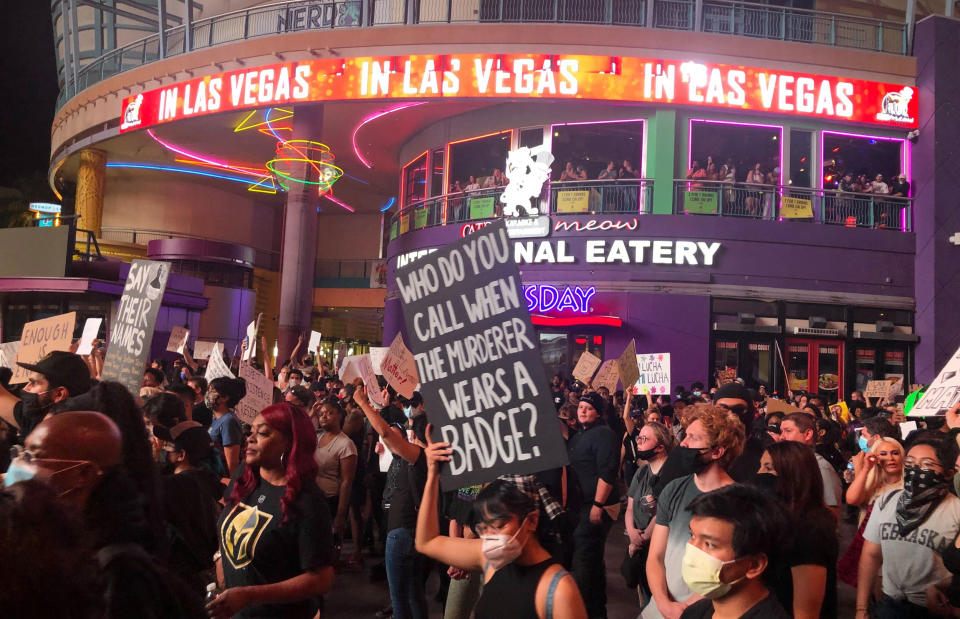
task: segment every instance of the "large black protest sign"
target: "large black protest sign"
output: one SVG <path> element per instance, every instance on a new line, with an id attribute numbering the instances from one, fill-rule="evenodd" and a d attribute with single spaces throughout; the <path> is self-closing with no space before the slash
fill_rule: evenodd
<path id="1" fill-rule="evenodd" d="M 433 440 L 452 443 L 452 460 L 441 472 L 441 485 L 446 490 L 489 481 L 503 474 L 525 474 L 566 465 L 567 457 L 541 361 L 537 334 L 533 329 L 504 223 L 500 221 L 397 270 L 395 277 L 401 298 L 408 342 L 415 357 L 427 414 L 434 427 Z"/>
<path id="2" fill-rule="evenodd" d="M 149 355 L 154 330 L 170 270 L 170 263 L 144 260 L 133 260 L 110 332 L 106 357 L 102 374 L 103 379 L 121 382 L 134 396 L 138 394 Z"/>

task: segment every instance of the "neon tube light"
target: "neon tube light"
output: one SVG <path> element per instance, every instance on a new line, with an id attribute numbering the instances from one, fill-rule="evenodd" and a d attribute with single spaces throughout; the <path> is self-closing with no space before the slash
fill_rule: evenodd
<path id="1" fill-rule="evenodd" d="M 364 117 L 356 126 L 353 131 L 351 139 L 354 153 L 358 159 L 366 168 L 371 169 L 372 165 L 360 152 L 357 142 L 357 137 L 359 130 L 369 123 L 377 119 L 387 115 L 393 112 L 425 104 L 427 102 L 413 102 L 415 103 L 402 104 Z"/>
<path id="2" fill-rule="evenodd" d="M 260 177 L 263 173 L 252 172 L 247 169 L 235 166 L 225 162 L 212 159 L 207 156 L 191 152 L 165 141 L 157 136 L 152 129 L 147 129 L 146 132 L 152 139 L 163 147 L 173 152 L 195 160 L 203 162 L 215 167 L 226 169 L 243 174 Z"/>
<path id="3" fill-rule="evenodd" d="M 346 204 L 339 200 L 328 194 L 324 194 L 323 197 L 352 213 L 354 213 L 355 209 Z"/>
<path id="4" fill-rule="evenodd" d="M 385 212 L 389 210 L 389 209 L 393 207 L 396 201 L 396 197 L 391 197 L 380 209 L 381 212 Z"/>
<path id="5" fill-rule="evenodd" d="M 532 324 L 537 326 L 556 327 L 589 326 L 598 326 L 621 327 L 623 323 L 621 318 L 613 316 L 587 316 L 565 317 L 556 317 L 540 315 L 531 315 Z"/>
<path id="6" fill-rule="evenodd" d="M 783 126 L 730 121 L 724 121 L 708 119 L 695 119 L 691 118 L 688 125 L 688 170 L 692 165 L 692 126 L 694 122 L 726 125 L 743 126 L 758 128 L 775 129 L 779 131 L 778 142 L 779 152 L 778 150 L 779 185 L 783 186 L 783 181 L 784 165 Z"/>
<path id="7" fill-rule="evenodd" d="M 242 183 L 249 185 L 250 179 L 208 172 L 191 168 L 137 163 L 115 162 L 110 162 L 106 164 L 106 168 L 119 168 L 140 169 L 156 171 L 164 171 L 195 175 Z"/>

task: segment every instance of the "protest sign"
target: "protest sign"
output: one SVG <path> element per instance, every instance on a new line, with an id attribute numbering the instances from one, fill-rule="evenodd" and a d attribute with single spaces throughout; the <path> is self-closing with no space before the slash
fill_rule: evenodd
<path id="1" fill-rule="evenodd" d="M 960 349 L 958 349 L 948 361 L 936 378 L 926 390 L 922 397 L 909 412 L 909 417 L 924 416 L 934 416 L 943 415 L 960 400 Z"/>
<path id="2" fill-rule="evenodd" d="M 347 347 L 346 343 L 341 343 L 338 349 L 337 355 L 335 361 L 335 368 L 339 371 L 342 369 L 344 360 L 346 356 L 347 351 Z"/>
<path id="3" fill-rule="evenodd" d="M 120 382 L 135 396 L 139 393 L 145 367 L 150 354 L 150 347 L 157 318 L 161 305 L 170 270 L 170 263 L 142 260 L 134 260 L 131 265 L 120 302 L 112 325 L 106 357 L 102 373 L 102 379 Z"/>
<path id="4" fill-rule="evenodd" d="M 864 397 L 869 398 L 886 398 L 888 394 L 891 384 L 891 382 L 887 380 L 869 380 L 864 391 Z"/>
<path id="5" fill-rule="evenodd" d="M 261 312 L 255 320 L 248 325 L 246 329 L 245 339 L 247 343 L 246 349 L 243 351 L 241 361 L 247 361 L 251 358 L 256 358 L 256 335 L 259 330 L 260 323 L 263 314 Z"/>
<path id="6" fill-rule="evenodd" d="M 556 207 L 558 213 L 583 213 L 589 211 L 589 190 L 565 190 L 557 192 Z"/>
<path id="7" fill-rule="evenodd" d="M 355 363 L 363 381 L 368 398 L 378 407 L 382 408 L 387 402 L 384 401 L 379 384 L 373 369 L 371 358 L 369 354 L 365 354 L 357 357 Z"/>
<path id="8" fill-rule="evenodd" d="M 484 219 L 494 217 L 495 211 L 495 198 L 491 196 L 483 198 L 473 198 L 469 200 L 469 215 L 470 219 Z"/>
<path id="9" fill-rule="evenodd" d="M 636 384 L 640 394 L 646 394 L 657 395 L 670 393 L 670 353 L 637 354 L 637 362 L 640 374 Z"/>
<path id="10" fill-rule="evenodd" d="M 777 412 L 788 414 L 792 413 L 803 412 L 798 408 L 786 402 L 787 401 L 771 398 L 766 399 L 766 405 L 765 409 L 767 414 Z"/>
<path id="11" fill-rule="evenodd" d="M 780 216 L 785 219 L 791 219 L 814 218 L 812 206 L 812 201 L 807 199 L 783 196 L 781 200 Z"/>
<path id="12" fill-rule="evenodd" d="M 625 392 L 629 389 L 633 388 L 639 379 L 639 368 L 636 360 L 635 345 L 635 340 L 632 339 L 618 360 L 618 373 Z"/>
<path id="13" fill-rule="evenodd" d="M 174 352 L 179 354 L 183 354 L 184 349 L 189 338 L 190 331 L 181 326 L 174 326 L 171 331 L 166 350 L 170 352 Z"/>
<path id="14" fill-rule="evenodd" d="M 906 440 L 910 433 L 918 429 L 918 423 L 915 421 L 911 421 L 907 422 L 899 423 L 899 428 L 902 440 Z"/>
<path id="15" fill-rule="evenodd" d="M 685 211 L 689 213 L 706 214 L 716 214 L 718 211 L 718 195 L 716 191 L 688 190 L 684 192 L 683 202 Z"/>
<path id="16" fill-rule="evenodd" d="M 64 314 L 28 323 L 23 328 L 20 341 L 20 346 L 16 356 L 16 362 L 34 364 L 49 353 L 56 350 L 63 351 L 68 351 L 72 345 L 76 316 L 76 312 Z M 15 364 L 11 367 L 13 375 L 10 381 L 11 385 L 26 383 L 31 372 Z M 138 388 L 142 377 L 143 367 L 141 366 L 137 384 Z"/>
<path id="17" fill-rule="evenodd" d="M 381 366 L 382 366 L 382 362 L 389 348 L 387 347 L 370 347 L 369 352 L 373 369 L 375 374 L 379 375 L 383 374 Z"/>
<path id="18" fill-rule="evenodd" d="M 451 461 L 441 469 L 441 487 L 446 490 L 489 481 L 502 474 L 527 474 L 567 464 L 566 448 L 557 423 L 538 346 L 538 338 L 531 323 L 505 223 L 501 219 L 396 271 L 395 279 L 401 298 L 406 330 L 417 367 L 428 417 L 433 426 L 433 440 L 451 443 Z"/>
<path id="19" fill-rule="evenodd" d="M 20 346 L 20 340 L 16 341 L 0 344 L 0 367 L 6 367 L 11 369 L 11 370 L 15 368 L 16 356 Z"/>
<path id="20" fill-rule="evenodd" d="M 207 359 L 211 354 L 215 346 L 217 347 L 221 355 L 223 350 L 222 346 L 219 342 L 201 341 L 198 340 L 194 346 L 193 359 Z"/>
<path id="21" fill-rule="evenodd" d="M 77 349 L 76 354 L 81 355 L 87 355 L 91 354 L 93 341 L 97 338 L 103 319 L 99 318 L 88 318 L 85 323 L 84 327 Z"/>
<path id="22" fill-rule="evenodd" d="M 308 346 L 308 352 L 312 352 L 316 351 L 319 347 L 321 342 L 321 333 L 316 331 L 311 331 L 310 339 Z"/>
<path id="23" fill-rule="evenodd" d="M 345 357 L 340 365 L 338 376 L 345 383 L 351 383 L 357 378 L 362 378 L 359 366 L 356 362 L 359 356 L 360 355 L 352 355 L 354 356 Z"/>
<path id="24" fill-rule="evenodd" d="M 585 384 L 589 383 L 595 372 L 602 362 L 599 358 L 585 350 L 581 355 L 572 373 L 573 377 Z"/>
<path id="25" fill-rule="evenodd" d="M 238 373 L 240 378 L 244 379 L 246 388 L 246 395 L 240 401 L 234 410 L 238 420 L 251 425 L 256 416 L 265 408 L 273 404 L 273 382 L 265 376 L 263 372 L 246 363 L 241 363 Z"/>
<path id="26" fill-rule="evenodd" d="M 617 360 L 606 360 L 600 367 L 593 379 L 593 388 L 598 389 L 605 386 L 611 394 L 616 391 L 619 376 L 617 364 Z"/>
<path id="27" fill-rule="evenodd" d="M 402 336 L 399 332 L 395 337 L 381 363 L 381 373 L 398 394 L 406 398 L 411 398 L 415 390 L 415 386 L 419 383 L 419 379 L 414 358 L 403 342 Z"/>
<path id="28" fill-rule="evenodd" d="M 208 382 L 221 377 L 225 377 L 234 378 L 234 375 L 224 361 L 222 354 L 222 345 L 218 341 L 210 355 L 208 364 L 206 369 L 205 378 Z"/>

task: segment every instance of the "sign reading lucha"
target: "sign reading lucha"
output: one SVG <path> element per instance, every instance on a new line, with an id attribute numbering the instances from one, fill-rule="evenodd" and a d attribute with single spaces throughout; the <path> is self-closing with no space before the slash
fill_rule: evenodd
<path id="1" fill-rule="evenodd" d="M 140 129 L 171 121 L 220 112 L 301 102 L 366 100 L 456 98 L 496 98 L 571 99 L 661 103 L 799 115 L 912 129 L 917 127 L 918 99 L 907 85 L 726 64 L 630 57 L 527 54 L 457 54 L 316 59 L 267 65 L 209 75 L 147 91 L 123 99 L 120 132 Z"/>

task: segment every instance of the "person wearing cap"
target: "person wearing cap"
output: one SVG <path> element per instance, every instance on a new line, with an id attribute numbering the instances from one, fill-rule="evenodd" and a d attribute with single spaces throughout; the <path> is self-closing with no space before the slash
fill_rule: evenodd
<path id="1" fill-rule="evenodd" d="M 19 366 L 30 372 L 27 381 L 21 392 L 19 399 L 5 390 L 0 389 L 0 418 L 19 429 L 21 437 L 26 437 L 43 419 L 54 404 L 89 391 L 92 383 L 88 366 L 79 355 L 63 351 L 52 351 L 34 364 L 17 362 Z"/>
<path id="2" fill-rule="evenodd" d="M 910 184 L 907 180 L 905 174 L 900 174 L 896 179 L 891 189 L 891 195 L 898 197 L 909 197 L 910 193 Z"/>
<path id="3" fill-rule="evenodd" d="M 738 382 L 734 382 L 721 386 L 714 396 L 714 404 L 723 409 L 732 413 L 743 423 L 746 435 L 746 439 L 741 455 L 733 462 L 728 471 L 731 478 L 740 483 L 752 480 L 760 466 L 760 461 L 766 447 L 774 441 L 770 439 L 764 423 L 757 423 L 754 406 L 755 392 Z"/>
<path id="4" fill-rule="evenodd" d="M 619 495 L 615 486 L 618 472 L 620 451 L 619 440 L 613 430 L 603 422 L 601 416 L 605 403 L 600 394 L 590 391 L 581 395 L 577 411 L 577 418 L 583 430 L 571 438 L 568 444 L 569 463 L 569 508 L 575 519 L 572 571 L 585 602 L 589 618 L 606 618 L 606 583 L 603 553 L 606 539 L 619 508 Z"/>
<path id="5" fill-rule="evenodd" d="M 169 563 L 198 593 L 202 593 L 207 583 L 206 572 L 214 567 L 212 558 L 218 547 L 218 541 L 216 525 L 220 510 L 218 502 L 223 493 L 224 488 L 210 467 L 213 448 L 211 438 L 199 422 L 183 421 L 169 428 L 161 425 L 154 426 L 153 433 L 163 442 L 166 461 L 171 468 L 170 473 L 162 478 L 161 492 L 170 550 Z"/>

